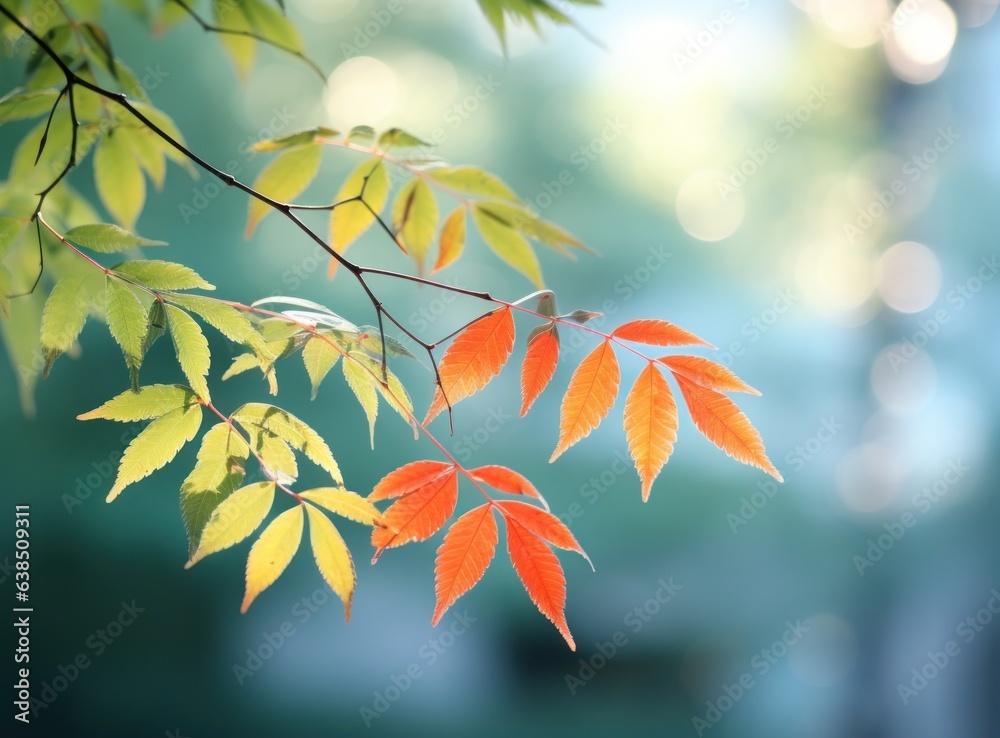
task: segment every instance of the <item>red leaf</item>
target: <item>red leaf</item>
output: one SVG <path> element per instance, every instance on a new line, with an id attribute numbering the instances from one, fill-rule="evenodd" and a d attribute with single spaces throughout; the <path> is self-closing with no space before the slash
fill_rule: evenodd
<path id="1" fill-rule="evenodd" d="M 410 542 L 426 540 L 437 532 L 453 513 L 457 503 L 458 487 L 456 472 L 452 469 L 398 500 L 383 513 L 380 526 L 373 528 L 372 543 L 377 549 L 375 560 L 384 549 L 400 546 Z"/>
<path id="2" fill-rule="evenodd" d="M 644 502 L 648 499 L 653 482 L 671 455 L 677 435 L 678 421 L 677 407 L 667 381 L 651 361 L 641 373 L 627 396 L 624 414 L 624 426 L 631 454 L 642 482 L 642 495 Z"/>
<path id="3" fill-rule="evenodd" d="M 550 459 L 550 463 L 597 427 L 610 410 L 618 393 L 620 381 L 619 365 L 610 341 L 606 340 L 585 358 L 572 376 L 562 404 L 559 442 Z"/>
<path id="4" fill-rule="evenodd" d="M 628 322 L 617 328 L 611 333 L 613 337 L 634 342 L 663 346 L 682 345 L 702 345 L 712 348 L 716 348 L 694 334 L 664 320 L 646 319 Z"/>
<path id="5" fill-rule="evenodd" d="M 440 461 L 425 460 L 410 463 L 386 475 L 375 487 L 368 497 L 369 501 L 384 500 L 409 494 L 424 486 L 450 470 L 454 470 L 454 466 Z"/>
<path id="6" fill-rule="evenodd" d="M 488 465 L 468 471 L 469 475 L 475 479 L 488 485 L 499 491 L 511 494 L 525 495 L 533 497 L 539 500 L 547 507 L 547 503 L 539 492 L 530 481 L 518 473 L 505 467 L 497 465 Z"/>
<path id="7" fill-rule="evenodd" d="M 558 559 L 545 543 L 514 518 L 506 516 L 508 551 L 515 569 L 530 597 L 540 612 L 554 624 L 567 642 L 571 649 L 575 651 L 575 643 L 571 635 L 565 618 L 566 588 L 566 580 Z"/>
<path id="8" fill-rule="evenodd" d="M 436 626 L 447 609 L 461 596 L 472 588 L 483 576 L 493 558 L 498 541 L 498 528 L 491 509 L 492 505 L 487 503 L 461 516 L 450 528 L 438 550 L 435 571 L 437 601 L 431 625 Z"/>
<path id="9" fill-rule="evenodd" d="M 720 392 L 744 392 L 760 396 L 760 392 L 745 383 L 723 365 L 701 357 L 680 355 L 662 357 L 656 360 L 669 368 L 675 375 L 679 374 L 699 385 Z"/>
<path id="10" fill-rule="evenodd" d="M 522 402 L 520 413 L 521 417 L 525 416 L 532 405 L 551 380 L 554 375 L 558 361 L 560 345 L 554 325 L 542 331 L 529 341 L 527 351 L 523 362 L 521 378 Z"/>
<path id="11" fill-rule="evenodd" d="M 531 533 L 552 545 L 578 553 L 586 559 L 593 569 L 593 564 L 567 526 L 557 517 L 546 511 L 532 505 L 517 501 L 501 501 L 496 503 L 505 517 L 513 517 Z"/>
<path id="12" fill-rule="evenodd" d="M 464 329 L 454 340 L 445 352 L 439 365 L 440 383 L 424 421 L 424 426 L 446 408 L 448 403 L 454 404 L 481 389 L 501 370 L 513 350 L 515 335 L 514 321 L 509 307 L 504 307 L 480 318 Z"/>
<path id="13" fill-rule="evenodd" d="M 757 467 L 772 475 L 780 482 L 784 479 L 768 458 L 759 434 L 739 408 L 725 395 L 703 387 L 680 375 L 674 375 L 684 397 L 690 414 L 697 428 L 711 441 L 729 455 L 743 463 Z"/>

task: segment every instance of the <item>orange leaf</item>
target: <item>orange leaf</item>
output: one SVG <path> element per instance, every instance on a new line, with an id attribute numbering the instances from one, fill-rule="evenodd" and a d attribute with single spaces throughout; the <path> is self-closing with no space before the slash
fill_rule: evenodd
<path id="1" fill-rule="evenodd" d="M 640 374 L 627 397 L 624 413 L 624 426 L 631 454 L 642 482 L 642 496 L 644 502 L 648 499 L 653 482 L 672 453 L 677 436 L 678 416 L 676 404 L 667 380 L 650 361 Z"/>
<path id="2" fill-rule="evenodd" d="M 415 462 L 405 465 L 386 475 L 375 487 L 368 497 L 368 501 L 377 501 L 407 495 L 426 485 L 449 470 L 454 470 L 454 466 L 440 461 L 425 460 Z"/>
<path id="3" fill-rule="evenodd" d="M 468 471 L 471 477 L 490 486 L 499 491 L 512 494 L 531 496 L 541 501 L 547 508 L 547 504 L 543 497 L 530 481 L 518 473 L 505 467 L 497 465 L 487 465 Z"/>
<path id="4" fill-rule="evenodd" d="M 769 460 L 759 434 L 748 419 L 732 401 L 724 395 L 696 384 L 682 375 L 674 375 L 684 396 L 690 414 L 697 428 L 711 441 L 729 455 L 743 463 L 758 467 L 773 476 L 779 481 L 783 481 L 782 476 Z"/>
<path id="5" fill-rule="evenodd" d="M 456 337 L 444 354 L 439 366 L 440 384 L 424 421 L 425 426 L 446 407 L 448 402 L 454 404 L 481 389 L 502 369 L 513 349 L 515 334 L 514 321 L 509 307 L 504 307 L 481 317 L 466 328 Z"/>
<path id="6" fill-rule="evenodd" d="M 375 559 L 387 548 L 393 548 L 410 542 L 426 540 L 437 532 L 453 513 L 457 503 L 458 485 L 455 470 L 453 469 L 398 500 L 383 513 L 380 526 L 373 528 L 372 543 L 377 549 Z"/>
<path id="7" fill-rule="evenodd" d="M 515 569 L 535 605 L 557 628 L 569 645 L 575 652 L 575 644 L 565 619 L 566 581 L 558 559 L 545 543 L 514 518 L 506 516 L 508 551 Z"/>
<path id="8" fill-rule="evenodd" d="M 466 238 L 466 211 L 465 207 L 459 207 L 448 216 L 443 225 L 440 233 L 438 257 L 430 273 L 433 274 L 445 268 L 458 259 L 464 249 Z"/>
<path id="9" fill-rule="evenodd" d="M 505 517 L 513 517 L 531 533 L 552 545 L 578 553 L 586 559 L 593 569 L 593 564 L 567 526 L 557 517 L 546 511 L 532 505 L 517 501 L 501 501 L 496 503 Z"/>
<path id="10" fill-rule="evenodd" d="M 613 337 L 635 342 L 662 346 L 683 345 L 702 345 L 712 348 L 716 348 L 694 334 L 664 320 L 646 319 L 628 322 L 617 328 L 611 333 Z"/>
<path id="11" fill-rule="evenodd" d="M 723 365 L 701 357 L 680 355 L 662 357 L 656 360 L 670 368 L 673 373 L 682 375 L 693 382 L 709 389 L 721 392 L 744 392 L 760 396 L 760 392 L 745 383 Z"/>
<path id="12" fill-rule="evenodd" d="M 532 405 L 551 380 L 555 372 L 559 356 L 560 343 L 553 323 L 549 328 L 542 331 L 529 341 L 527 351 L 523 362 L 521 378 L 522 402 L 520 413 L 521 417 L 525 416 Z"/>
<path id="13" fill-rule="evenodd" d="M 437 601 L 431 625 L 436 626 L 447 609 L 461 596 L 472 588 L 483 576 L 493 558 L 498 541 L 498 528 L 491 509 L 492 505 L 487 503 L 461 516 L 450 528 L 438 550 L 435 569 L 436 593 Z"/>
<path id="14" fill-rule="evenodd" d="M 572 376 L 562 404 L 559 442 L 550 459 L 550 463 L 597 427 L 610 410 L 618 393 L 620 381 L 620 372 L 618 362 L 609 340 L 606 340 L 583 360 Z"/>

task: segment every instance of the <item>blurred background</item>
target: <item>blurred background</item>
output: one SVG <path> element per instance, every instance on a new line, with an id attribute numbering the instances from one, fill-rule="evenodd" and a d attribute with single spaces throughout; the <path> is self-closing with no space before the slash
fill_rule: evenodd
<path id="1" fill-rule="evenodd" d="M 349 625 L 303 550 L 283 577 L 240 617 L 245 544 L 184 571 L 186 542 L 176 496 L 196 449 L 106 506 L 111 463 L 137 429 L 72 420 L 122 390 L 128 380 L 117 349 L 102 326 L 87 325 L 79 359 L 62 359 L 38 389 L 36 418 L 22 416 L 10 362 L 0 364 L 5 501 L 32 506 L 33 679 L 54 698 L 31 725 L 37 735 L 262 736 L 672 735 L 811 738 L 1000 736 L 1000 595 L 997 480 L 1000 287 L 996 204 L 1000 189 L 1000 35 L 990 0 L 765 0 L 693 3 L 631 0 L 600 9 L 567 8 L 582 29 L 513 30 L 508 61 L 475 4 L 457 1 L 289 0 L 288 9 L 329 78 L 326 87 L 294 60 L 264 48 L 244 88 L 217 41 L 186 22 L 155 38 L 137 20 L 108 6 L 105 19 L 117 52 L 134 70 L 160 71 L 153 101 L 172 115 L 195 150 L 251 179 L 266 161 L 246 148 L 260 139 L 314 124 L 399 126 L 439 143 L 442 157 L 495 171 L 548 218 L 571 230 L 601 254 L 571 263 L 546 250 L 542 266 L 562 309 L 600 309 L 605 327 L 640 317 L 665 317 L 719 346 L 714 355 L 764 394 L 740 399 L 786 479 L 782 486 L 728 458 L 699 435 L 683 412 L 676 452 L 644 505 L 620 425 L 623 397 L 604 426 L 551 465 L 561 391 L 590 344 L 563 331 L 565 362 L 527 421 L 518 419 L 518 376 L 512 368 L 458 410 L 449 449 L 465 463 L 510 463 L 536 483 L 594 560 L 561 555 L 568 579 L 568 619 L 579 649 L 573 654 L 525 595 L 502 549 L 484 580 L 432 630 L 434 541 L 389 552 L 372 568 L 362 526 L 341 525 L 358 565 L 359 584 Z M 372 321 L 369 304 L 343 273 L 330 283 L 313 247 L 276 217 L 264 222 L 249 244 L 242 241 L 246 199 L 173 168 L 162 193 L 152 194 L 138 227 L 238 301 L 285 293 L 322 302 L 358 324 Z M 340 379 L 329 378 L 312 404 L 302 365 L 279 366 L 280 404 L 312 423 L 329 442 L 351 487 L 365 494 L 386 471 L 433 452 L 386 412 L 370 451 L 362 412 Z M 482 308 L 437 290 L 381 283 L 395 314 L 429 340 L 445 335 Z M 473 239 L 462 262 L 440 275 L 447 282 L 516 299 L 533 288 Z M 214 334 L 213 394 L 220 408 L 266 398 L 265 386 L 251 374 L 218 384 L 231 349 Z M 327 202 L 357 158 L 331 149 L 306 201 Z M 366 263 L 408 268 L 384 238 L 372 231 L 351 252 Z M 178 381 L 177 364 L 162 341 L 148 360 L 143 381 Z M 421 408 L 432 396 L 426 368 L 398 365 Z M 0 130 L 0 166 L 6 167 L 23 127 Z M 142 609 L 129 626 L 107 628 L 127 607 Z M 623 384 L 629 387 L 640 367 L 624 362 Z M 7 59 L 0 66 L 5 83 L 21 66 Z"/>

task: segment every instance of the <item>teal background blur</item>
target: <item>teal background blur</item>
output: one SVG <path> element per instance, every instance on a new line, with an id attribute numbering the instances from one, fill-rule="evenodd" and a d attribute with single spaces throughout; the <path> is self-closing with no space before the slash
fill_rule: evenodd
<path id="1" fill-rule="evenodd" d="M 0 363 L 5 556 L 12 558 L 12 505 L 32 505 L 33 683 L 65 687 L 27 730 L 4 714 L 2 733 L 62 736 L 645 735 L 790 738 L 1000 736 L 1000 628 L 989 606 L 1000 611 L 997 478 L 1000 281 L 996 277 L 1000 151 L 1000 43 L 994 1 L 907 0 L 898 9 L 877 0 L 781 0 L 698 3 L 635 1 L 572 13 L 605 49 L 572 30 L 546 28 L 546 40 L 514 32 L 507 63 L 474 3 L 442 0 L 387 6 L 378 0 L 289 2 L 321 67 L 333 71 L 327 87 L 283 55 L 264 49 L 244 88 L 215 40 L 187 22 L 159 38 L 116 9 L 105 19 L 117 52 L 134 70 L 162 78 L 150 96 L 179 123 L 193 149 L 251 179 L 266 160 L 246 149 L 256 139 L 316 124 L 398 126 L 440 141 L 445 159 L 487 167 L 602 254 L 570 263 L 547 250 L 542 265 L 562 309 L 602 309 L 605 327 L 642 316 L 670 319 L 721 347 L 716 355 L 764 394 L 739 398 L 787 481 L 779 487 L 710 446 L 683 415 L 676 452 L 643 505 L 620 425 L 623 397 L 601 428 L 551 466 L 561 391 L 589 344 L 563 330 L 565 359 L 553 384 L 526 420 L 518 419 L 518 377 L 513 365 L 485 391 L 459 406 L 449 449 L 465 462 L 510 464 L 534 481 L 586 548 L 597 568 L 567 553 L 568 619 L 579 649 L 573 654 L 524 594 L 502 550 L 483 581 L 432 630 L 434 541 L 389 552 L 372 568 L 364 529 L 343 524 L 360 575 L 350 624 L 302 549 L 287 573 L 240 617 L 246 545 L 211 557 L 189 571 L 176 494 L 196 449 L 107 505 L 109 454 L 122 451 L 124 426 L 72 419 L 125 388 L 128 375 L 104 327 L 87 325 L 79 359 L 61 359 L 37 391 L 37 417 L 22 416 L 9 362 Z M 139 232 L 171 242 L 168 258 L 191 265 L 233 300 L 287 293 L 322 302 L 358 324 L 372 321 L 369 304 L 344 273 L 329 283 L 312 246 L 275 216 L 244 243 L 245 197 L 172 168 L 162 193 L 151 192 Z M 386 412 L 370 451 L 362 412 L 335 372 L 311 404 L 304 370 L 294 359 L 279 367 L 280 404 L 313 424 L 329 442 L 351 487 L 365 494 L 388 469 L 435 453 Z M 483 308 L 438 291 L 385 280 L 377 286 L 396 315 L 430 340 L 446 334 Z M 462 262 L 441 275 L 445 281 L 514 299 L 532 290 L 473 238 Z M 213 394 L 222 409 L 267 397 L 264 384 L 250 374 L 219 384 L 231 350 L 213 333 Z M 306 202 L 328 202 L 356 156 L 332 148 Z M 350 252 L 365 263 L 408 268 L 402 258 L 374 231 Z M 168 343 L 159 342 L 144 370 L 146 382 L 180 379 Z M 399 367 L 421 408 L 430 400 L 430 374 L 418 365 Z M 143 611 L 108 645 L 95 636 L 132 601 Z M 6 167 L 24 125 L 0 130 L 0 166 Z M 4 90 L 18 82 L 20 62 L 0 62 Z M 88 164 L 72 175 L 77 186 L 92 193 Z M 640 367 L 625 360 L 623 383 L 629 387 Z M 79 654 L 89 665 L 66 681 Z"/>

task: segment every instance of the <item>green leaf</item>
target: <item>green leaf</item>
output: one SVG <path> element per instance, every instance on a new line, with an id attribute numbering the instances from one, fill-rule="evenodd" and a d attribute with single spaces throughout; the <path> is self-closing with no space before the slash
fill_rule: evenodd
<path id="1" fill-rule="evenodd" d="M 76 244 L 100 253 L 111 253 L 124 251 L 136 247 L 167 246 L 166 242 L 151 240 L 139 236 L 113 224 L 93 224 L 75 227 L 64 233 L 64 238 Z"/>
<path id="2" fill-rule="evenodd" d="M 275 483 L 269 481 L 251 484 L 243 487 L 230 495 L 215 508 L 203 529 L 196 551 L 191 556 L 184 568 L 189 568 L 206 556 L 232 546 L 246 538 L 258 528 L 268 514 L 273 503 Z"/>
<path id="3" fill-rule="evenodd" d="M 376 327 L 366 325 L 359 328 L 362 338 L 356 343 L 371 356 L 376 357 L 381 361 L 382 349 L 382 335 Z M 402 342 L 387 334 L 384 336 L 385 350 L 388 355 L 415 359 L 415 357 Z"/>
<path id="4" fill-rule="evenodd" d="M 393 147 L 428 147 L 432 145 L 398 128 L 393 128 L 384 132 L 379 136 L 378 143 L 380 149 L 387 150 Z"/>
<path id="5" fill-rule="evenodd" d="M 360 403 L 367 417 L 370 431 L 370 444 L 374 449 L 374 431 L 378 410 L 378 396 L 374 385 L 375 380 L 359 361 L 357 354 L 348 354 L 342 364 L 343 373 L 348 385 Z"/>
<path id="6" fill-rule="evenodd" d="M 293 451 L 287 443 L 272 433 L 258 429 L 249 430 L 251 437 L 251 446 L 259 461 L 266 476 L 286 485 L 294 484 L 299 474 L 298 465 Z"/>
<path id="7" fill-rule="evenodd" d="M 311 143 L 320 138 L 334 138 L 341 134 L 338 130 L 321 126 L 314 128 L 295 132 L 274 138 L 261 140 L 251 146 L 249 150 L 259 152 L 267 152 Z"/>
<path id="8" fill-rule="evenodd" d="M 462 194 L 505 200 L 518 201 L 517 195 L 499 178 L 481 169 L 470 166 L 453 167 L 433 169 L 426 172 L 429 177 L 447 188 Z"/>
<path id="9" fill-rule="evenodd" d="M 367 368 L 366 372 L 371 379 L 375 387 L 386 401 L 413 429 L 415 439 L 419 438 L 419 426 L 413 413 L 413 405 L 411 399 L 398 377 L 387 366 L 386 371 L 387 383 L 382 383 L 381 361 L 362 354 L 355 353 L 351 355 Z"/>
<path id="10" fill-rule="evenodd" d="M 568 232 L 541 218 L 530 209 L 522 205 L 499 201 L 487 201 L 476 204 L 479 208 L 518 231 L 558 250 L 565 255 L 570 255 L 565 247 L 572 247 L 584 250 L 589 250 L 585 245 Z"/>
<path id="11" fill-rule="evenodd" d="M 131 151 L 127 141 L 112 130 L 100 139 L 95 149 L 93 163 L 95 182 L 98 193 L 104 206 L 125 229 L 133 229 L 145 202 L 145 181 L 140 166 Z"/>
<path id="12" fill-rule="evenodd" d="M 240 79 L 245 82 L 255 59 L 258 42 L 253 38 L 240 34 L 241 32 L 248 33 L 253 33 L 254 29 L 250 21 L 243 12 L 242 3 L 232 0 L 213 0 L 213 11 L 216 25 L 234 33 L 227 33 L 219 34 L 219 41 L 232 59 L 237 69 Z"/>
<path id="13" fill-rule="evenodd" d="M 140 388 L 138 392 L 131 390 L 124 392 L 95 409 L 77 416 L 78 420 L 104 419 L 122 422 L 133 422 L 161 417 L 172 411 L 197 404 L 197 397 L 190 388 L 179 385 L 151 385 Z"/>
<path id="14" fill-rule="evenodd" d="M 380 511 L 370 502 L 356 493 L 340 488 L 317 488 L 301 493 L 301 497 L 338 515 L 366 525 L 374 525 L 381 515 Z"/>
<path id="15" fill-rule="evenodd" d="M 254 188 L 263 194 L 280 202 L 291 202 L 306 189 L 318 172 L 322 156 L 322 145 L 314 143 L 286 150 L 266 166 L 254 183 Z M 249 213 L 245 236 L 250 237 L 258 224 L 273 210 L 269 205 L 255 198 L 249 200 Z"/>
<path id="16" fill-rule="evenodd" d="M 49 113 L 59 93 L 56 89 L 25 90 L 24 88 L 15 88 L 0 100 L 0 124 L 18 120 L 32 118 Z"/>
<path id="17" fill-rule="evenodd" d="M 333 202 L 342 204 L 336 206 L 332 212 L 330 242 L 333 248 L 341 253 L 375 222 L 375 216 L 369 210 L 364 203 L 368 204 L 375 213 L 380 213 L 387 201 L 390 187 L 390 182 L 385 166 L 380 158 L 372 158 L 365 161 L 352 172 L 342 186 Z M 356 200 L 345 202 L 362 195 L 363 188 L 363 202 Z"/>
<path id="18" fill-rule="evenodd" d="M 258 403 L 247 403 L 230 416 L 248 431 L 254 428 L 265 430 L 287 442 L 291 447 L 303 453 L 313 462 L 330 473 L 336 483 L 340 483 L 342 479 L 341 472 L 328 446 L 315 430 L 296 417 L 274 406 Z"/>
<path id="19" fill-rule="evenodd" d="M 170 302 L 195 313 L 229 340 L 250 347 L 261 361 L 268 362 L 274 360 L 274 355 L 267 346 L 263 338 L 243 312 L 223 302 L 202 296 L 173 294 L 165 297 Z"/>
<path id="20" fill-rule="evenodd" d="M 158 260 L 129 260 L 111 267 L 112 271 L 153 290 L 175 290 L 196 289 L 215 290 L 214 286 L 206 281 L 193 270 L 186 266 L 170 262 Z"/>
<path id="21" fill-rule="evenodd" d="M 288 566 L 300 546 L 304 523 L 303 505 L 297 505 L 277 516 L 267 527 L 252 547 L 248 559 L 246 570 L 246 593 L 240 609 L 244 614 L 256 597 L 265 589 L 275 582 Z"/>
<path id="22" fill-rule="evenodd" d="M 483 210 L 477 205 L 472 210 L 473 219 L 487 245 L 502 259 L 515 269 L 525 275 L 539 288 L 544 288 L 539 262 L 529 242 L 509 225 L 488 211 Z"/>
<path id="23" fill-rule="evenodd" d="M 134 100 L 131 104 L 168 136 L 182 145 L 186 145 L 184 137 L 174 122 L 167 114 L 151 105 Z M 186 155 L 164 140 L 156 137 L 165 156 L 180 165 L 186 168 L 193 177 L 197 177 L 197 171 Z"/>
<path id="24" fill-rule="evenodd" d="M 43 349 L 47 352 L 63 353 L 69 349 L 77 339 L 88 317 L 88 303 L 85 285 L 87 275 L 67 276 L 55 284 L 47 300 L 42 314 L 41 341 Z"/>
<path id="25" fill-rule="evenodd" d="M 189 540 L 189 556 L 194 554 L 203 529 L 215 508 L 242 484 L 245 474 L 243 464 L 249 458 L 250 449 L 243 437 L 226 423 L 218 423 L 203 435 L 195 466 L 182 484 L 180 505 Z"/>
<path id="26" fill-rule="evenodd" d="M 147 329 L 147 317 L 145 309 L 130 289 L 109 276 L 106 280 L 106 307 L 108 324 L 110 332 L 123 351 L 127 361 L 141 359 L 143 343 Z"/>
<path id="27" fill-rule="evenodd" d="M 393 226 L 402 245 L 415 259 L 419 272 L 423 272 L 423 264 L 436 232 L 439 215 L 437 204 L 430 187 L 420 178 L 414 177 L 401 188 L 395 200 L 393 211 Z"/>
<path id="28" fill-rule="evenodd" d="M 116 129 L 116 135 L 124 138 L 136 159 L 158 190 L 162 189 L 166 174 L 166 158 L 161 139 L 153 132 L 146 128 L 121 126 Z"/>
<path id="29" fill-rule="evenodd" d="M 366 142 L 373 140 L 376 134 L 375 130 L 371 126 L 365 125 L 359 125 L 352 128 L 350 132 L 346 135 L 349 142 L 357 142 L 359 141 Z"/>
<path id="30" fill-rule="evenodd" d="M 315 399 L 320 385 L 324 378 L 333 367 L 341 356 L 341 352 L 328 342 L 332 339 L 315 336 L 310 338 L 303 347 L 302 356 L 304 364 L 312 386 L 311 399 Z"/>
<path id="31" fill-rule="evenodd" d="M 39 339 L 43 299 L 40 294 L 33 293 L 12 301 L 9 307 L 10 313 L 8 318 L 0 321 L 0 335 L 2 335 L 4 347 L 13 367 L 23 411 L 28 416 L 33 416 L 35 410 L 33 392 L 36 381 L 42 367 Z"/>
<path id="32" fill-rule="evenodd" d="M 356 574 L 349 550 L 332 522 L 321 512 L 311 505 L 305 505 L 309 520 L 311 545 L 316 563 L 323 578 L 345 604 L 345 618 L 349 620 L 353 593 L 356 582 Z"/>
<path id="33" fill-rule="evenodd" d="M 0 260 L 2 260 L 6 255 L 20 240 L 28 225 L 28 221 L 11 217 L 0 217 Z"/>
<path id="34" fill-rule="evenodd" d="M 173 340 L 178 361 L 192 388 L 203 401 L 210 402 L 210 394 L 206 379 L 211 364 L 209 345 L 200 327 L 195 320 L 182 310 L 172 305 L 166 305 L 166 309 L 171 336 Z"/>
<path id="35" fill-rule="evenodd" d="M 116 480 L 107 497 L 108 502 L 114 500 L 126 486 L 142 479 L 165 465 L 172 460 L 184 445 L 195 437 L 202 422 L 202 410 L 200 405 L 193 404 L 186 407 L 175 409 L 151 422 L 127 447 L 120 462 Z"/>

